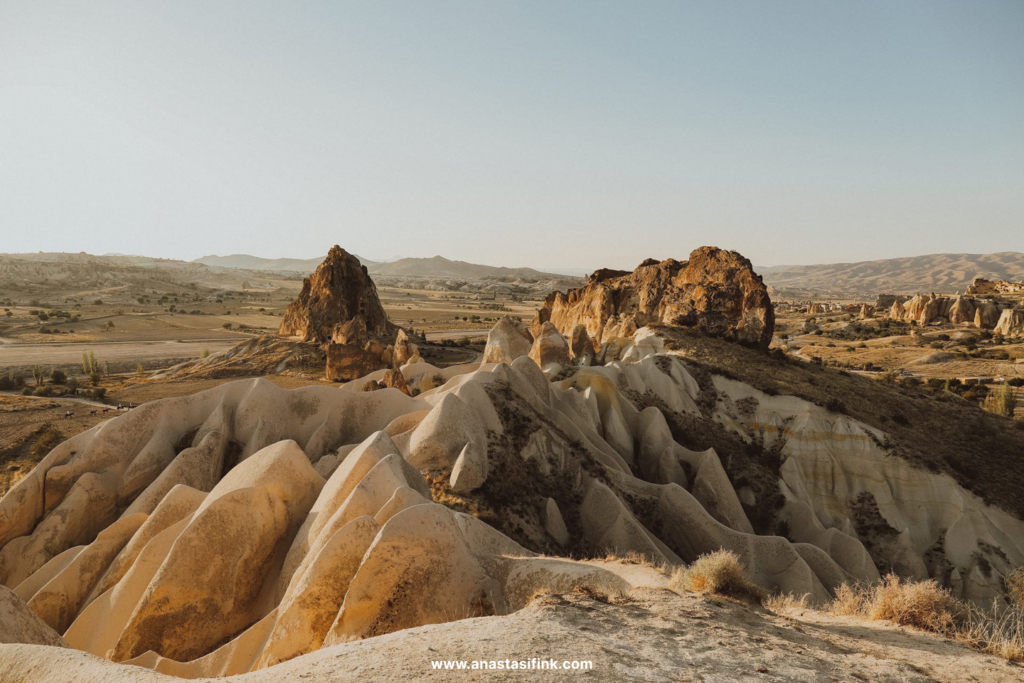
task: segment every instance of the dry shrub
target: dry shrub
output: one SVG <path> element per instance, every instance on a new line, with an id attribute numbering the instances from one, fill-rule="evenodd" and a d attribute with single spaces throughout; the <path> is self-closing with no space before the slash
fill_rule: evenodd
<path id="1" fill-rule="evenodd" d="M 1020 609 L 1024 609 L 1024 567 L 1020 567 L 1007 574 L 1004 578 L 1004 582 L 1007 596 L 1011 604 Z"/>
<path id="2" fill-rule="evenodd" d="M 891 573 L 882 582 L 873 588 L 866 605 L 866 615 L 869 619 L 890 621 L 902 626 L 908 626 L 943 634 L 953 634 L 964 615 L 963 603 L 953 598 L 948 590 L 940 587 L 934 580 L 919 582 L 904 582 Z"/>
<path id="3" fill-rule="evenodd" d="M 866 604 L 869 598 L 868 591 L 862 588 L 843 584 L 836 591 L 836 597 L 829 605 L 828 610 L 831 614 L 841 616 L 860 616 L 864 614 Z"/>
<path id="4" fill-rule="evenodd" d="M 766 597 L 765 592 L 746 578 L 737 555 L 731 551 L 720 550 L 700 556 L 691 566 L 678 569 L 672 577 L 671 585 L 675 588 L 698 592 L 722 595 L 760 604 Z"/>
<path id="5" fill-rule="evenodd" d="M 638 565 L 652 569 L 666 575 L 670 572 L 669 566 L 662 561 L 653 559 L 646 554 L 635 551 L 630 551 L 623 555 L 619 555 L 613 552 L 607 553 L 603 560 L 606 562 L 615 562 L 623 564 Z"/>
<path id="6" fill-rule="evenodd" d="M 988 612 L 968 603 L 965 607 L 965 615 L 956 635 L 957 639 L 975 649 L 1013 661 L 1024 661 L 1024 609 L 1014 606 L 1000 608 L 997 603 Z"/>
<path id="7" fill-rule="evenodd" d="M 784 614 L 796 612 L 801 613 L 809 609 L 808 602 L 808 595 L 804 595 L 799 598 L 797 598 L 791 594 L 775 594 L 769 596 L 762 601 L 762 605 L 768 610 L 777 614 Z"/>
<path id="8" fill-rule="evenodd" d="M 1024 590 L 1024 571 L 1019 569 L 1006 577 L 1007 592 L 1012 604 L 1008 607 L 1002 607 L 997 603 L 988 611 L 955 598 L 933 580 L 920 582 L 902 581 L 895 575 L 887 575 L 880 584 L 868 588 L 843 585 L 836 590 L 836 597 L 827 609 L 831 614 L 845 616 L 859 616 L 912 627 L 947 636 L 980 651 L 1015 661 L 1024 660 L 1024 612 L 1019 601 Z"/>

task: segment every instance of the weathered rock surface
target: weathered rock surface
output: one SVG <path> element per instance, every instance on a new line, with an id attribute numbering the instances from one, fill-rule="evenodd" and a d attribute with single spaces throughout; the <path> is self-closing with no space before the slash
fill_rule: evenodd
<path id="1" fill-rule="evenodd" d="M 584 287 L 550 294 L 534 321 L 534 330 L 549 321 L 564 335 L 570 335 L 577 324 L 583 324 L 590 337 L 603 346 L 617 338 L 628 338 L 639 328 L 654 323 L 684 326 L 766 350 L 774 332 L 774 310 L 765 286 L 747 259 L 738 254 L 711 247 L 701 247 L 692 253 L 688 261 L 645 261 L 631 273 L 603 270 L 595 272 Z"/>
<path id="2" fill-rule="evenodd" d="M 314 273 L 305 279 L 298 299 L 288 306 L 279 329 L 279 334 L 286 336 L 296 336 L 306 341 L 326 342 L 330 340 L 337 325 L 347 323 L 360 315 L 369 334 L 380 336 L 391 336 L 395 327 L 389 322 L 377 295 L 376 288 L 365 267 L 361 265 L 358 259 L 338 246 L 334 246 L 329 252 L 325 260 Z"/>
<path id="3" fill-rule="evenodd" d="M 961 597 L 983 603 L 1001 599 L 1003 576 L 1024 562 L 1024 522 L 984 503 L 946 476 L 919 469 L 888 450 L 886 433 L 796 397 L 766 394 L 669 353 L 652 329 L 643 326 L 626 337 L 629 362 L 568 366 L 551 380 L 532 359 L 439 369 L 420 362 L 394 369 L 417 396 L 395 391 L 358 391 L 369 382 L 399 384 L 397 376 L 381 369 L 340 387 L 315 386 L 289 391 L 262 379 L 231 382 L 198 394 L 148 403 L 59 445 L 0 501 L 0 579 L 35 613 L 58 626 L 69 645 L 95 655 L 186 678 L 231 675 L 278 664 L 323 648 L 467 617 L 509 615 L 525 607 L 538 590 L 565 593 L 578 586 L 615 595 L 650 583 L 616 567 L 539 556 L 637 553 L 672 567 L 723 547 L 736 552 L 751 579 L 766 589 L 825 602 L 841 583 L 878 581 L 880 568 L 916 578 L 935 576 Z M 754 445 L 778 465 L 759 482 L 729 478 Z M 689 450 L 676 438 L 699 428 L 723 430 L 738 447 Z M 762 531 L 765 508 L 785 523 L 786 537 Z M 538 341 L 558 333 L 550 323 L 540 325 Z M 478 518 L 439 504 L 453 500 Z M 773 497 L 761 501 L 751 487 L 757 484 Z"/>
<path id="4" fill-rule="evenodd" d="M 569 353 L 569 346 L 566 340 L 554 325 L 549 322 L 544 322 L 538 330 L 529 354 L 530 359 L 543 369 L 553 364 L 560 366 L 568 364 L 570 360 Z"/>
<path id="5" fill-rule="evenodd" d="M 1015 308 L 1011 309 L 1004 309 L 997 323 L 993 329 L 994 333 L 1009 337 L 1024 336 L 1024 308 Z"/>
<path id="6" fill-rule="evenodd" d="M 510 363 L 519 357 L 528 355 L 532 347 L 533 338 L 529 330 L 524 326 L 507 315 L 501 318 L 489 332 L 482 362 L 489 363 Z"/>
<path id="7" fill-rule="evenodd" d="M 57 633 L 44 622 L 9 588 L 0 585 L 0 645 L 7 644 L 26 644 L 43 645 L 66 648 L 67 644 Z M 4 658 L 0 649 L 0 659 Z"/>

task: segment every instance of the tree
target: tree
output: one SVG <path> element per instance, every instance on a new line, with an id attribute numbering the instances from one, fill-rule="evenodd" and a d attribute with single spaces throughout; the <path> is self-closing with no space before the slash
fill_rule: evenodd
<path id="1" fill-rule="evenodd" d="M 138 362 L 136 369 L 136 374 L 141 375 L 145 374 L 145 372 L 142 364 Z"/>
<path id="2" fill-rule="evenodd" d="M 67 378 L 66 373 L 58 369 L 54 369 L 51 373 L 51 380 L 53 384 L 62 385 L 67 383 Z"/>
<path id="3" fill-rule="evenodd" d="M 1012 418 L 1016 407 L 1016 399 L 1013 387 L 1008 384 L 1004 384 L 997 388 L 985 399 L 984 408 L 988 411 L 1001 416 Z"/>
<path id="4" fill-rule="evenodd" d="M 92 372 L 90 375 L 90 380 L 93 387 L 98 387 L 101 381 L 101 375 L 97 372 Z"/>
<path id="5" fill-rule="evenodd" d="M 45 377 L 44 373 L 42 369 L 39 365 L 32 365 L 32 374 L 35 381 L 36 385 L 40 385 L 44 382 Z"/>

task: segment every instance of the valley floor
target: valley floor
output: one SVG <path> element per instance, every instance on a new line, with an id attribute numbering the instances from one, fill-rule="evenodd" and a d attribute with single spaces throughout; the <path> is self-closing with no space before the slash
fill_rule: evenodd
<path id="1" fill-rule="evenodd" d="M 722 598 L 650 588 L 637 589 L 628 600 L 610 600 L 590 594 L 541 595 L 526 608 L 509 616 L 480 618 L 415 628 L 324 649 L 268 669 L 221 680 L 254 683 L 300 680 L 310 683 L 380 680 L 399 681 L 440 680 L 526 680 L 659 681 L 870 681 L 912 683 L 1024 681 L 1024 667 L 982 654 L 934 635 L 846 617 L 832 617 L 809 609 L 785 617 Z M 169 683 L 177 679 L 137 667 L 112 663 L 75 650 L 25 645 L 0 645 L 0 680 L 11 683 Z M 591 672 L 435 670 L 433 662 L 528 660 L 532 658 L 593 662 Z"/>

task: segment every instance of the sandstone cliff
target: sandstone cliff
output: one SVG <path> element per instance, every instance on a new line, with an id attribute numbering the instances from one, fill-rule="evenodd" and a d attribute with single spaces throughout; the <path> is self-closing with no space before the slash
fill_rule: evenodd
<path id="1" fill-rule="evenodd" d="M 632 272 L 600 270 L 592 274 L 585 286 L 564 293 L 555 292 L 548 296 L 533 323 L 535 337 L 544 323 L 549 322 L 564 335 L 570 335 L 576 325 L 582 324 L 598 348 L 620 338 L 629 338 L 640 328 L 654 323 L 695 328 L 702 332 L 761 349 L 767 349 L 774 331 L 774 309 L 762 278 L 754 272 L 749 260 L 737 253 L 710 247 L 702 247 L 691 253 L 689 260 L 681 262 L 671 259 L 659 262 L 649 258 Z"/>

